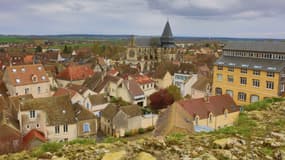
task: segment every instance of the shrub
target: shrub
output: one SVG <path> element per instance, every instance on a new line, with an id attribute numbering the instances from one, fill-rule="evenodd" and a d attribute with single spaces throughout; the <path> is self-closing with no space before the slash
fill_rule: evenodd
<path id="1" fill-rule="evenodd" d="M 150 126 L 145 129 L 146 131 L 150 131 L 154 130 L 154 126 Z"/>
<path id="2" fill-rule="evenodd" d="M 87 138 L 80 138 L 73 140 L 67 143 L 72 144 L 96 144 L 96 139 L 93 139 L 89 138 L 91 139 Z"/>
<path id="3" fill-rule="evenodd" d="M 60 150 L 63 146 L 63 143 L 57 142 L 47 142 L 49 143 L 45 143 L 43 144 L 39 147 L 32 151 L 32 156 L 37 157 L 38 157 L 44 153 L 46 152 L 50 152 L 53 153 L 59 151 L 59 148 Z"/>
<path id="4" fill-rule="evenodd" d="M 176 133 L 172 134 L 166 137 L 166 142 L 170 144 L 180 144 L 183 139 L 184 139 L 186 135 L 181 133 Z"/>
<path id="5" fill-rule="evenodd" d="M 106 143 L 113 143 L 119 141 L 120 141 L 120 139 L 115 137 L 109 136 L 105 138 L 104 138 L 103 142 Z"/>
<path id="6" fill-rule="evenodd" d="M 130 137 L 132 135 L 130 131 L 126 131 L 125 133 L 125 137 Z"/>
<path id="7" fill-rule="evenodd" d="M 266 99 L 253 103 L 252 103 L 244 107 L 245 110 L 247 111 L 260 110 L 268 108 L 271 104 L 271 103 L 276 102 L 280 102 L 285 100 L 282 98 L 276 97 L 271 98 Z"/>
<path id="8" fill-rule="evenodd" d="M 145 129 L 143 128 L 139 128 L 138 131 L 139 134 L 143 134 L 145 131 Z"/>

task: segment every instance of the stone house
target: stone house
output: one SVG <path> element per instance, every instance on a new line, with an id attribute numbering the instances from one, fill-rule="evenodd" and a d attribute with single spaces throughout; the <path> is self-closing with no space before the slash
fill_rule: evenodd
<path id="1" fill-rule="evenodd" d="M 70 96 L 71 103 L 73 104 L 78 103 L 82 105 L 84 105 L 84 100 L 85 100 L 82 95 L 81 95 L 77 92 L 73 90 L 65 88 L 58 88 L 54 94 L 53 96 L 57 96 L 68 95 Z"/>
<path id="2" fill-rule="evenodd" d="M 46 97 L 50 96 L 50 83 L 48 77 L 48 76 L 44 68 L 41 64 L 35 64 L 31 65 L 27 65 L 11 66 L 7 67 L 5 71 L 4 72 L 3 80 L 10 96 L 15 96 L 19 95 L 32 94 L 34 98 L 41 97 Z"/>
<path id="3" fill-rule="evenodd" d="M 123 82 L 118 86 L 117 93 L 117 97 L 121 98 L 125 101 L 134 104 L 136 104 L 143 107 L 147 105 L 147 99 L 142 89 L 141 89 L 139 84 L 134 80 L 123 80 Z"/>
<path id="4" fill-rule="evenodd" d="M 68 100 L 70 95 L 65 95 L 63 96 L 50 97 L 44 98 L 40 98 L 27 100 L 23 100 L 18 113 L 18 117 L 20 124 L 20 128 L 21 132 L 25 135 L 32 129 L 36 129 L 43 133 L 48 141 L 65 141 L 72 140 L 80 136 L 93 136 L 95 131 L 97 130 L 97 123 L 96 118 L 93 114 L 77 103 L 73 104 Z M 79 131 L 85 123 L 86 125 L 86 129 L 84 133 L 79 132 Z M 89 123 L 89 130 L 88 128 Z"/>
<path id="5" fill-rule="evenodd" d="M 197 82 L 193 84 L 191 91 L 191 98 L 195 99 L 196 98 L 202 98 L 206 95 L 210 96 L 211 94 L 211 86 L 210 79 L 209 79 L 206 77 L 201 77 L 196 81 Z"/>
<path id="6" fill-rule="evenodd" d="M 89 110 L 93 112 L 96 116 L 100 117 L 100 112 L 107 107 L 109 103 L 108 102 L 107 98 L 104 94 L 101 94 L 97 95 L 90 95 L 85 101 L 85 107 Z"/>
<path id="7" fill-rule="evenodd" d="M 130 78 L 128 79 L 134 79 L 140 86 L 146 96 L 147 97 L 154 93 L 155 91 L 156 93 L 155 85 L 155 81 L 151 79 L 151 78 L 146 75 L 132 75 L 128 77 Z"/>
<path id="8" fill-rule="evenodd" d="M 155 82 L 156 86 L 160 89 L 163 89 L 169 87 L 171 84 L 172 86 L 173 79 L 172 81 L 172 76 L 170 72 L 166 71 L 165 73 L 154 73 L 152 77 Z"/>
<path id="9" fill-rule="evenodd" d="M 156 123 L 154 132 L 154 136 L 166 136 L 175 133 L 180 132 L 178 133 L 192 134 L 194 131 L 194 126 L 192 122 L 193 120 L 191 116 L 177 103 L 174 103 L 174 104 L 170 106 L 160 114 Z"/>
<path id="10" fill-rule="evenodd" d="M 157 117 L 157 115 L 148 116 L 148 117 L 143 115 L 139 106 L 137 105 L 120 106 L 116 106 L 111 104 L 106 107 L 102 112 L 101 121 L 101 128 L 102 132 L 106 135 L 110 135 L 118 137 L 124 136 L 126 132 L 138 131 L 139 128 L 147 128 L 152 126 L 156 123 Z"/>
<path id="11" fill-rule="evenodd" d="M 236 105 L 236 104 L 230 95 L 226 94 L 227 95 L 217 96 L 209 96 L 211 97 L 205 96 L 204 98 L 194 99 L 188 99 L 179 101 L 178 104 L 184 108 L 186 110 L 193 120 L 193 123 L 196 131 L 209 131 L 229 126 L 233 125 L 234 123 L 237 119 L 239 115 L 240 111 L 240 107 Z"/>
<path id="12" fill-rule="evenodd" d="M 9 106 L 7 100 L 2 96 L 0 96 L 0 154 L 3 154 L 11 152 L 17 152 L 21 150 L 22 137 L 20 131 L 18 122 L 13 113 L 13 112 Z"/>
<path id="13" fill-rule="evenodd" d="M 33 129 L 27 133 L 23 138 L 23 142 L 22 143 L 23 149 L 33 149 L 37 147 L 46 142 L 46 139 L 44 134 L 36 129 Z"/>

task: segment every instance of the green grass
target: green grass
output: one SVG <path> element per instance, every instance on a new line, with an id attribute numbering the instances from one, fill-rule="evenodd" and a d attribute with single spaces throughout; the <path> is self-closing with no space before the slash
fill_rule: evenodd
<path id="1" fill-rule="evenodd" d="M 114 137 L 110 136 L 105 138 L 104 138 L 103 142 L 106 143 L 112 143 L 117 142 L 122 140 L 119 138 Z"/>
<path id="2" fill-rule="evenodd" d="M 215 131 L 209 134 L 213 134 L 230 135 L 239 134 L 245 137 L 249 137 L 252 133 L 252 132 L 257 125 L 256 121 L 250 119 L 246 113 L 240 113 L 240 114 L 237 121 L 235 122 L 234 126 L 226 127 Z"/>
<path id="3" fill-rule="evenodd" d="M 73 140 L 67 143 L 72 145 L 75 144 L 79 144 L 88 145 L 92 145 L 96 144 L 96 139 L 91 139 L 84 138 L 80 138 Z"/>
<path id="4" fill-rule="evenodd" d="M 64 143 L 54 142 L 50 142 L 42 144 L 39 148 L 38 146 L 35 150 L 33 150 L 31 155 L 34 157 L 38 157 L 44 153 L 47 152 L 49 152 L 53 153 L 59 151 L 59 149 L 61 149 L 63 147 Z"/>
<path id="5" fill-rule="evenodd" d="M 186 135 L 181 133 L 174 133 L 166 137 L 166 142 L 170 144 L 179 144 L 185 139 Z"/>
<path id="6" fill-rule="evenodd" d="M 18 43 L 27 42 L 28 40 L 29 39 L 13 36 L 0 36 L 0 43 Z"/>
<path id="7" fill-rule="evenodd" d="M 275 98 L 270 98 L 263 100 L 253 103 L 250 104 L 244 107 L 245 111 L 261 110 L 263 110 L 269 107 L 271 103 L 272 104 L 274 102 L 279 102 L 284 101 L 284 98 L 280 98 L 274 97 Z"/>
<path id="8" fill-rule="evenodd" d="M 259 150 L 265 155 L 273 156 L 271 155 L 273 155 L 273 151 L 272 148 L 268 147 L 264 147 Z"/>

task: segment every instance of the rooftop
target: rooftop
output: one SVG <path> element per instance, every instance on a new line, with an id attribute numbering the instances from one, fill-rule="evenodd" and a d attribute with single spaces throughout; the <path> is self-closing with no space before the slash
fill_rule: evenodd
<path id="1" fill-rule="evenodd" d="M 285 53 L 285 42 L 273 41 L 236 41 L 234 42 L 228 42 L 224 48 L 224 50 L 234 50 L 251 51 L 255 51 L 270 52 Z"/>

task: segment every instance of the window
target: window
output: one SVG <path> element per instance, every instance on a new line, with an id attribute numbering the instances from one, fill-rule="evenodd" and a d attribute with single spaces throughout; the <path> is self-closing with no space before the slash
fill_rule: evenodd
<path id="1" fill-rule="evenodd" d="M 216 88 L 215 90 L 215 94 L 218 95 L 222 95 L 222 89 L 220 88 Z"/>
<path id="2" fill-rule="evenodd" d="M 35 110 L 31 110 L 30 113 L 30 118 L 35 118 L 36 114 L 35 116 Z"/>
<path id="3" fill-rule="evenodd" d="M 222 81 L 223 77 L 222 78 L 222 74 L 217 74 L 217 79 L 218 81 Z"/>
<path id="4" fill-rule="evenodd" d="M 241 101 L 246 101 L 246 93 L 240 92 L 238 94 L 238 100 Z"/>
<path id="5" fill-rule="evenodd" d="M 260 71 L 258 70 L 253 70 L 253 75 L 260 75 Z"/>
<path id="6" fill-rule="evenodd" d="M 68 126 L 69 125 L 65 124 L 64 123 L 63 128 L 64 133 L 67 133 L 68 131 Z"/>
<path id="7" fill-rule="evenodd" d="M 285 84 L 283 82 L 281 85 L 280 91 L 283 92 L 285 91 Z"/>
<path id="8" fill-rule="evenodd" d="M 252 83 L 253 87 L 259 87 L 260 85 L 260 81 L 256 79 L 253 79 L 252 81 L 253 85 Z"/>
<path id="9" fill-rule="evenodd" d="M 233 91 L 231 90 L 226 90 L 226 94 L 229 94 L 232 98 L 233 96 Z"/>
<path id="10" fill-rule="evenodd" d="M 218 65 L 217 68 L 219 70 L 223 70 L 223 66 Z"/>
<path id="11" fill-rule="evenodd" d="M 29 129 L 31 127 L 28 125 L 26 125 L 26 128 Z"/>
<path id="12" fill-rule="evenodd" d="M 240 84 L 242 85 L 246 85 L 247 83 L 247 78 L 245 77 L 240 77 Z"/>
<path id="13" fill-rule="evenodd" d="M 259 96 L 255 95 L 251 95 L 251 100 L 250 98 L 251 102 L 252 103 L 259 101 Z"/>
<path id="14" fill-rule="evenodd" d="M 274 82 L 270 81 L 266 81 L 266 88 L 269 89 L 274 89 Z"/>
<path id="15" fill-rule="evenodd" d="M 16 82 L 17 84 L 20 83 L 20 79 L 18 78 L 16 78 Z"/>
<path id="16" fill-rule="evenodd" d="M 90 106 L 88 105 L 90 105 L 87 101 L 86 106 L 86 107 L 89 111 L 90 110 Z"/>
<path id="17" fill-rule="evenodd" d="M 230 72 L 234 72 L 234 67 L 228 67 L 228 71 Z"/>
<path id="18" fill-rule="evenodd" d="M 241 68 L 241 70 L 240 70 L 242 74 L 247 74 L 247 69 L 245 68 Z"/>
<path id="19" fill-rule="evenodd" d="M 58 134 L 60 133 L 60 130 L 59 125 L 56 125 L 55 128 L 55 133 Z"/>
<path id="20" fill-rule="evenodd" d="M 274 77 L 274 72 L 267 72 L 267 77 Z"/>
<path id="21" fill-rule="evenodd" d="M 41 126 L 38 124 L 35 126 L 38 128 Z"/>
<path id="22" fill-rule="evenodd" d="M 25 88 L 24 90 L 25 94 L 29 94 L 29 88 Z"/>
<path id="23" fill-rule="evenodd" d="M 234 79 L 232 75 L 229 75 L 227 76 L 228 82 L 233 83 Z"/>
<path id="24" fill-rule="evenodd" d="M 90 132 L 90 124 L 88 123 L 84 123 L 83 128 L 83 132 Z"/>
<path id="25" fill-rule="evenodd" d="M 39 87 L 37 89 L 39 95 L 41 91 L 41 88 Z"/>

